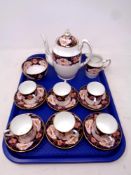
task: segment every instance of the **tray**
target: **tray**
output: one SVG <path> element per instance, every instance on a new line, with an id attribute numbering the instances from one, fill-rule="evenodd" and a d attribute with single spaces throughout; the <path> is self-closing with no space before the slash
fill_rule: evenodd
<path id="1" fill-rule="evenodd" d="M 99 150 L 89 144 L 84 137 L 82 139 L 79 144 L 75 147 L 71 149 L 67 150 L 63 150 L 56 148 L 47 141 L 46 136 L 43 140 L 39 146 L 35 149 L 29 152 L 21 153 L 16 153 L 8 149 L 3 140 L 3 150 L 6 157 L 10 160 L 16 163 L 24 164 L 35 163 L 79 163 L 100 162 L 109 162 L 114 161 L 121 157 L 124 152 L 126 145 L 124 134 L 122 134 L 122 139 L 120 144 L 116 149 L 108 151 L 105 151 Z M 111 93 L 103 70 L 96 79 L 90 79 L 85 76 L 85 72 L 84 69 L 80 69 L 78 73 L 75 78 L 69 81 L 67 81 L 79 91 L 80 87 L 86 84 L 91 81 L 98 81 L 104 84 L 106 89 L 110 96 L 110 105 L 105 109 L 101 111 L 103 112 L 107 112 L 113 115 L 117 120 L 120 123 L 119 117 L 115 107 Z M 20 109 L 13 104 L 13 106 L 9 117 L 9 121 L 7 122 L 10 122 L 13 117 L 19 114 L 27 112 L 31 112 L 37 114 L 41 116 L 44 122 L 48 121 L 49 116 L 53 114 L 55 111 L 48 106 L 46 102 L 42 106 L 32 110 L 24 110 Z M 61 81 L 57 76 L 55 72 L 53 67 L 49 66 L 47 75 L 41 80 L 35 81 L 38 83 L 44 86 L 47 90 L 47 91 L 51 89 L 54 84 L 59 81 Z M 75 108 L 70 111 L 74 112 L 81 118 L 82 122 L 86 116 L 91 113 L 93 112 L 83 107 L 79 104 Z M 45 58 L 45 54 L 36 54 L 38 55 L 33 55 L 30 57 L 40 56 L 44 58 Z M 22 82 L 27 79 L 22 73 L 22 75 L 20 81 L 21 82 Z M 83 54 L 82 59 L 85 59 L 85 56 Z"/>

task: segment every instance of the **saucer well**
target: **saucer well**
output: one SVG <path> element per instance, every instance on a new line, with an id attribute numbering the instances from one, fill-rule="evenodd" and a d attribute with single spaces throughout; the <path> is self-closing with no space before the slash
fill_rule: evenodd
<path id="1" fill-rule="evenodd" d="M 34 80 L 38 80 L 42 78 L 46 75 L 48 67 L 48 64 L 46 60 L 41 57 L 34 57 L 36 58 L 32 58 L 25 61 L 24 62 L 22 65 L 22 71 L 26 77 L 28 77 L 30 79 Z"/>
<path id="2" fill-rule="evenodd" d="M 91 105 L 87 102 L 86 97 L 88 93 L 87 90 L 87 86 L 86 85 L 82 87 L 79 92 L 78 99 L 82 106 L 84 106 L 84 107 L 93 111 L 97 111 L 105 109 L 110 103 L 110 97 L 106 92 L 103 96 L 101 102 L 97 105 Z"/>
<path id="3" fill-rule="evenodd" d="M 25 152 L 30 151 L 37 147 L 39 145 L 43 138 L 44 137 L 45 129 L 44 123 L 38 115 L 30 113 L 26 113 L 26 115 L 30 116 L 32 120 L 33 125 L 33 129 L 35 129 L 36 133 L 34 139 L 32 141 L 28 142 L 25 142 L 24 144 L 23 140 L 26 139 L 26 135 L 18 136 L 14 135 L 9 131 L 8 133 L 4 133 L 4 139 L 6 144 L 9 149 L 15 152 Z M 7 130 L 9 129 L 10 125 L 10 123 L 7 128 Z"/>
<path id="4" fill-rule="evenodd" d="M 86 117 L 86 118 L 83 123 L 83 129 L 84 135 L 88 142 L 93 146 L 99 149 L 104 150 L 110 150 L 114 149 L 119 146 L 119 145 L 121 141 L 122 133 L 120 127 L 118 127 L 118 128 L 115 132 L 111 134 L 107 134 L 103 133 L 97 128 L 96 124 L 96 120 L 99 114 L 104 114 L 102 113 L 93 113 Z M 103 123 L 103 127 L 105 124 L 106 123 Z"/>
<path id="5" fill-rule="evenodd" d="M 52 89 L 48 92 L 47 101 L 48 105 L 52 108 L 57 111 L 69 110 L 73 108 L 77 105 L 78 101 L 78 93 L 76 89 L 72 87 L 71 91 L 69 95 L 71 100 L 70 101 L 67 105 L 63 106 L 58 105 L 56 101 L 57 101 L 56 97 L 53 91 L 53 89 Z"/>
<path id="6" fill-rule="evenodd" d="M 16 92 L 14 97 L 14 101 L 17 107 L 21 108 L 22 109 L 32 109 L 36 108 L 40 106 L 45 102 L 47 94 L 46 90 L 43 86 L 39 85 L 37 85 L 35 92 L 33 94 L 25 95 L 21 94 L 19 90 L 16 91 L 18 92 Z"/>
<path id="7" fill-rule="evenodd" d="M 80 141 L 83 135 L 82 124 L 82 123 L 79 117 L 72 113 L 70 114 L 74 115 L 75 119 L 75 123 L 74 128 L 67 132 L 61 132 L 56 129 L 54 124 L 54 120 L 55 116 L 59 113 L 55 113 L 57 114 L 53 114 L 49 119 L 46 124 L 46 136 L 49 142 L 56 147 L 62 149 L 68 149 L 73 147 L 77 145 Z"/>

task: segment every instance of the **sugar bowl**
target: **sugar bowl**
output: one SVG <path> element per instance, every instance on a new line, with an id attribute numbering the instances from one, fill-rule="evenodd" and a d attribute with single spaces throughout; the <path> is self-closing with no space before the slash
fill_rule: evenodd
<path id="1" fill-rule="evenodd" d="M 22 65 L 22 70 L 25 76 L 29 78 L 30 79 L 34 80 L 38 80 L 42 78 L 46 75 L 48 68 L 48 64 L 46 60 L 47 59 L 45 59 L 42 57 L 35 55 L 34 54 L 32 58 L 32 56 L 30 57 L 25 61 L 24 62 Z"/>

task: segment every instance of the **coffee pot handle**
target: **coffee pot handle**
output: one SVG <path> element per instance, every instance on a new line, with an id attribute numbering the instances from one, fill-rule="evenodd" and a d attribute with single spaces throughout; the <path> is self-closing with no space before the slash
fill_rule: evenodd
<path id="1" fill-rule="evenodd" d="M 80 50 L 82 54 L 82 50 L 85 44 L 86 45 L 87 45 L 89 50 L 88 57 L 87 59 L 86 57 L 86 60 L 80 64 L 80 67 L 82 67 L 87 64 L 87 62 L 91 59 L 92 55 L 92 49 L 89 43 L 86 39 L 83 39 L 81 44 L 80 49 Z M 86 56 L 87 58 L 87 53 Z"/>

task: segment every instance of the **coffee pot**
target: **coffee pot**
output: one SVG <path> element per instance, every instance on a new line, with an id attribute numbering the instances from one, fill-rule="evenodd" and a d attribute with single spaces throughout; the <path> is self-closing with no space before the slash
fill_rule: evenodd
<path id="1" fill-rule="evenodd" d="M 78 39 L 74 36 L 71 34 L 69 30 L 67 30 L 64 34 L 57 38 L 54 46 L 52 50 L 53 51 L 50 51 L 49 46 L 47 40 L 44 40 L 43 38 L 46 57 L 46 58 L 49 64 L 53 66 L 59 78 L 66 80 L 68 80 L 74 78 L 79 69 L 84 66 L 88 62 L 91 57 L 92 53 L 92 50 L 90 45 L 86 39 L 83 39 L 81 43 L 79 43 Z M 88 47 L 88 58 L 83 62 L 81 62 L 81 59 L 83 47 L 85 45 L 89 46 Z"/>

